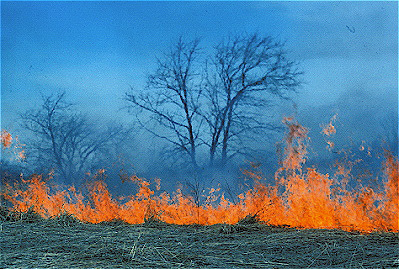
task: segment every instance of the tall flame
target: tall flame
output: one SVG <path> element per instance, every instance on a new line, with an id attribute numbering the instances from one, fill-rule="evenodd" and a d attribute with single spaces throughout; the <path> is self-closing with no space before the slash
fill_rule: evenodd
<path id="1" fill-rule="evenodd" d="M 233 224 L 249 215 L 256 216 L 260 220 L 272 225 L 286 225 L 305 228 L 334 228 L 367 232 L 376 231 L 399 231 L 398 158 L 386 151 L 383 165 L 385 176 L 384 188 L 378 192 L 370 187 L 362 187 L 357 190 L 349 190 L 345 180 L 338 180 L 339 176 L 345 177 L 347 171 L 342 167 L 338 167 L 337 173 L 332 177 L 328 174 L 321 174 L 314 168 L 303 169 L 303 165 L 306 161 L 308 130 L 292 119 L 286 118 L 284 122 L 289 130 L 286 139 L 285 157 L 282 162 L 282 167 L 275 173 L 275 184 L 271 186 L 262 183 L 262 176 L 247 170 L 246 175 L 251 177 L 255 183 L 253 188 L 238 196 L 238 202 L 234 203 L 225 198 L 220 189 L 210 189 L 206 201 L 203 205 L 198 205 L 193 197 L 186 195 L 178 188 L 173 194 L 164 193 L 156 195 L 149 182 L 135 176 L 128 178 L 139 186 L 137 193 L 128 197 L 113 198 L 103 181 L 97 181 L 90 184 L 86 195 L 76 190 L 73 186 L 66 190 L 57 190 L 57 188 L 50 188 L 48 182 L 39 174 L 21 182 L 7 185 L 3 195 L 13 206 L 13 210 L 26 211 L 33 206 L 34 210 L 44 217 L 48 218 L 67 212 L 86 222 L 96 223 L 118 219 L 132 224 L 139 223 L 152 218 L 168 223 L 179 224 L 198 224 L 209 225 L 219 223 Z M 154 187 L 159 190 L 159 179 Z M 328 130 L 333 130 L 331 122 Z"/>

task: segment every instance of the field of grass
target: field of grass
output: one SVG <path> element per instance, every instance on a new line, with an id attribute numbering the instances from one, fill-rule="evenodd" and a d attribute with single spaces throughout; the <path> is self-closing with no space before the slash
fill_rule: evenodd
<path id="1" fill-rule="evenodd" d="M 171 225 L 149 219 L 145 224 L 130 225 L 120 221 L 115 221 L 97 224 L 81 223 L 68 214 L 54 219 L 43 219 L 31 213 L 29 217 L 24 214 L 5 219 L 4 216 L 0 222 L 0 268 L 399 268 L 399 233 L 377 233 L 363 234 L 356 232 L 347 232 L 339 230 L 303 229 L 270 226 L 254 221 L 243 221 L 235 225 L 220 224 L 208 226 L 192 225 Z"/>

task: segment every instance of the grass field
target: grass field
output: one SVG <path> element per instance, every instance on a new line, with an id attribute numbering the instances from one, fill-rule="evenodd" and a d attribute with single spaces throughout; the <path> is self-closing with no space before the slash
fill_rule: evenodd
<path id="1" fill-rule="evenodd" d="M 211 226 L 189 225 L 171 225 L 155 221 L 148 221 L 143 224 L 131 225 L 118 221 L 96 224 L 81 223 L 70 216 L 66 216 L 55 219 L 25 218 L 18 220 L 1 220 L 0 225 L 0 268 L 399 268 L 399 233 L 379 233 L 363 234 L 356 232 L 347 232 L 339 230 L 301 229 L 269 226 L 253 221 L 242 222 L 235 225 L 220 224 Z"/>

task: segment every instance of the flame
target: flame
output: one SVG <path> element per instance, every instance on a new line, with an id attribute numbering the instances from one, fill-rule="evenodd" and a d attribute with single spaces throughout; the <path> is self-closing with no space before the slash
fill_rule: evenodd
<path id="1" fill-rule="evenodd" d="M 171 194 L 165 192 L 156 195 L 150 182 L 135 176 L 129 177 L 125 175 L 124 179 L 135 183 L 138 187 L 138 192 L 128 197 L 113 198 L 105 182 L 98 179 L 87 186 L 87 192 L 78 191 L 73 186 L 67 189 L 57 186 L 50 188 L 49 180 L 40 175 L 34 175 L 20 183 L 7 184 L 3 196 L 13 204 L 13 210 L 26 211 L 33 206 L 34 210 L 45 218 L 54 217 L 64 212 L 72 214 L 82 221 L 93 223 L 118 219 L 133 224 L 142 223 L 150 218 L 174 224 L 195 224 L 210 225 L 218 223 L 234 224 L 249 215 L 256 216 L 259 220 L 272 225 L 285 225 L 304 228 L 320 228 L 354 230 L 365 232 L 380 231 L 399 231 L 398 158 L 386 151 L 383 165 L 385 177 L 383 188 L 379 191 L 363 186 L 356 190 L 350 190 L 347 186 L 350 169 L 337 164 L 337 171 L 332 176 L 318 172 L 315 168 L 302 168 L 306 161 L 308 137 L 308 130 L 289 117 L 283 120 L 289 131 L 287 135 L 282 167 L 275 173 L 275 185 L 266 185 L 261 175 L 251 171 L 245 171 L 245 175 L 254 180 L 254 187 L 239 195 L 235 204 L 227 199 L 220 188 L 209 188 L 205 202 L 200 206 L 193 197 L 185 194 L 179 189 Z M 160 179 L 154 181 L 156 191 L 160 190 Z M 100 170 L 98 174 L 104 174 L 106 170 Z"/>
<path id="2" fill-rule="evenodd" d="M 328 124 L 324 126 L 322 126 L 323 128 L 321 133 L 327 136 L 330 136 L 336 133 L 336 130 L 334 124 L 333 126 L 333 121 L 334 123 L 337 117 L 337 114 L 335 114 L 330 120 L 329 124 Z"/>
<path id="3" fill-rule="evenodd" d="M 324 136 L 330 137 L 336 133 L 336 129 L 334 125 L 333 124 L 335 121 L 337 117 L 337 114 L 335 114 L 330 120 L 330 121 L 327 125 L 323 125 L 321 126 L 322 128 L 321 134 L 326 135 Z M 326 149 L 330 151 L 335 147 L 335 143 L 329 140 L 325 139 L 325 141 L 327 144 Z"/>
<path id="4" fill-rule="evenodd" d="M 13 152 L 17 160 L 22 161 L 26 159 L 25 152 L 26 151 L 22 148 L 26 145 L 20 143 L 17 136 L 16 138 L 15 136 L 15 142 L 14 142 L 13 141 L 12 135 L 6 130 L 2 130 L 1 133 L 1 144 L 3 149 L 11 148 L 11 145 L 14 143 L 14 151 Z"/>
<path id="5" fill-rule="evenodd" d="M 12 142 L 12 138 L 11 134 L 7 131 L 6 130 L 2 130 L 1 135 L 1 143 L 3 148 L 9 148 L 11 146 Z"/>

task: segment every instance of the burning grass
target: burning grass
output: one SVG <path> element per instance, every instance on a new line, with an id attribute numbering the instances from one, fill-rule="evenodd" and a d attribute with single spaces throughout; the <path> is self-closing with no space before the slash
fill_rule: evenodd
<path id="1" fill-rule="evenodd" d="M 86 192 L 78 192 L 73 185 L 67 189 L 49 188 L 48 180 L 37 174 L 26 180 L 22 180 L 22 184 L 7 185 L 3 193 L 4 198 L 12 204 L 10 211 L 25 212 L 32 210 L 44 218 L 53 218 L 64 214 L 73 216 L 82 222 L 97 223 L 106 221 L 119 220 L 131 224 L 137 224 L 145 222 L 162 222 L 170 224 L 198 224 L 202 225 L 225 224 L 235 224 L 249 216 L 255 216 L 258 220 L 270 225 L 279 226 L 283 225 L 300 228 L 337 229 L 366 232 L 381 231 L 399 231 L 398 159 L 387 152 L 383 164 L 385 175 L 383 189 L 377 190 L 363 185 L 354 191 L 347 188 L 349 171 L 340 166 L 334 176 L 320 173 L 314 168 L 302 168 L 306 161 L 307 147 L 307 129 L 297 123 L 292 119 L 284 119 L 289 131 L 286 138 L 285 156 L 275 176 L 275 185 L 266 185 L 262 183 L 262 177 L 252 172 L 246 172 L 255 182 L 254 187 L 246 192 L 239 195 L 236 203 L 230 202 L 220 190 L 210 189 L 206 201 L 203 205 L 198 205 L 192 197 L 185 195 L 179 189 L 173 194 L 163 193 L 156 195 L 149 182 L 134 176 L 129 179 L 138 185 L 137 193 L 128 197 L 114 199 L 103 181 L 91 182 Z"/>
<path id="2" fill-rule="evenodd" d="M 238 202 L 233 203 L 226 199 L 220 190 L 210 189 L 205 203 L 199 206 L 193 198 L 178 190 L 174 194 L 162 193 L 157 196 L 148 181 L 135 177 L 129 178 L 138 185 L 138 192 L 128 197 L 113 198 L 103 181 L 91 182 L 85 191 L 77 191 L 75 187 L 63 188 L 59 186 L 50 187 L 49 180 L 35 174 L 19 183 L 6 185 L 2 194 L 12 207 L 0 207 L 0 264 L 8 268 L 90 268 L 94 267 L 109 268 L 346 268 L 399 268 L 399 234 L 398 159 L 387 152 L 383 164 L 385 175 L 383 188 L 378 190 L 364 186 L 354 190 L 347 189 L 347 178 L 349 171 L 340 166 L 334 176 L 319 173 L 315 168 L 304 169 L 307 149 L 307 129 L 287 119 L 286 123 L 289 128 L 285 153 L 281 168 L 276 172 L 275 185 L 264 185 L 261 175 L 251 172 L 246 172 L 255 182 L 254 187 L 239 196 Z"/>
<path id="3" fill-rule="evenodd" d="M 140 187 L 136 194 L 122 199 L 114 199 L 109 192 L 105 183 L 98 181 L 90 185 L 86 197 L 72 187 L 68 190 L 58 191 L 52 190 L 41 176 L 34 176 L 20 184 L 5 187 L 4 197 L 13 204 L 13 208 L 7 210 L 14 212 L 26 212 L 33 211 L 43 217 L 48 218 L 71 215 L 84 222 L 97 223 L 114 220 L 120 220 L 132 224 L 142 223 L 146 221 L 160 221 L 172 224 L 192 224 L 211 225 L 219 223 L 234 224 L 248 216 L 256 216 L 259 220 L 272 225 L 287 225 L 292 227 L 313 228 L 337 228 L 349 231 L 354 230 L 369 232 L 376 231 L 398 231 L 398 198 L 396 190 L 397 186 L 397 171 L 393 163 L 394 159 L 388 159 L 387 169 L 393 174 L 386 183 L 386 187 L 382 192 L 378 193 L 368 187 L 355 192 L 336 188 L 332 189 L 332 182 L 327 175 L 322 175 L 310 168 L 306 173 L 292 175 L 282 183 L 285 190 L 280 195 L 277 190 L 281 185 L 267 186 L 257 182 L 254 188 L 245 193 L 240 195 L 240 201 L 235 204 L 212 191 L 209 195 L 213 197 L 210 202 L 202 206 L 198 206 L 191 197 L 183 195 L 179 190 L 172 196 L 166 193 L 155 196 L 148 182 L 135 178 Z"/>

